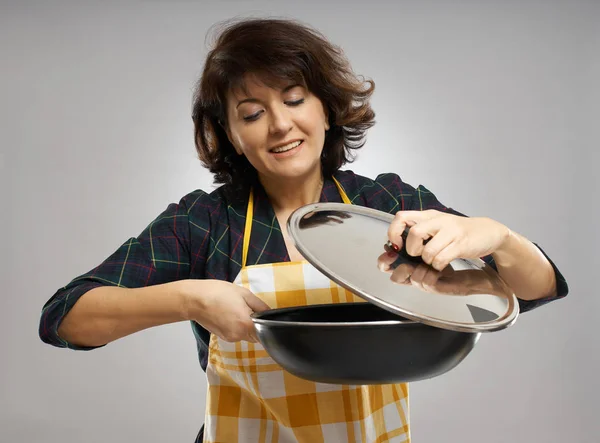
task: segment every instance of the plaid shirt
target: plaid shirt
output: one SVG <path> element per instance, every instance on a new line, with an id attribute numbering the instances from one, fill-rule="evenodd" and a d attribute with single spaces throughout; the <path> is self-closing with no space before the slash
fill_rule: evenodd
<path id="1" fill-rule="evenodd" d="M 128 288 L 148 286 L 184 279 L 218 279 L 232 282 L 240 271 L 242 259 L 242 244 L 247 204 L 244 200 L 234 201 L 227 198 L 223 186 L 210 193 L 199 190 L 189 193 L 176 204 L 171 204 L 138 236 L 129 239 L 97 267 L 73 280 L 54 294 L 43 307 L 39 328 L 40 339 L 54 346 L 87 351 L 96 347 L 75 346 L 57 335 L 59 323 L 84 293 L 97 286 L 112 285 Z M 415 188 L 403 182 L 398 175 L 389 173 L 380 175 L 374 180 L 357 175 L 350 171 L 339 171 L 335 175 L 353 204 L 364 206 L 391 213 L 403 210 L 417 210 L 434 209 L 459 215 L 456 211 L 441 204 L 433 194 L 422 185 Z M 255 191 L 255 206 L 247 265 L 290 261 L 276 215 L 263 189 L 259 186 Z M 555 272 L 558 292 L 558 297 L 531 301 L 519 300 L 521 313 L 568 295 L 568 284 L 551 260 Z M 191 322 L 196 339 L 201 367 L 206 370 L 208 353 L 209 333 L 195 322 Z M 342 202 L 339 193 L 332 179 L 326 179 L 320 198 L 322 202 Z M 484 257 L 485 261 L 495 268 L 492 257 Z"/>

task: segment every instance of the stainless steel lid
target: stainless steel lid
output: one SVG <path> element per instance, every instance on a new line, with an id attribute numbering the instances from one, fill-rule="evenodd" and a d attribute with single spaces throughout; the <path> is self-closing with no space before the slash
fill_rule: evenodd
<path id="1" fill-rule="evenodd" d="M 441 328 L 467 332 L 489 332 L 506 328 L 515 322 L 519 312 L 518 300 L 513 292 L 494 270 L 482 260 L 456 259 L 442 273 L 421 261 L 407 255 L 403 250 L 396 252 L 386 247 L 388 228 L 394 217 L 390 214 L 364 207 L 339 203 L 316 203 L 299 208 L 288 218 L 288 231 L 298 250 L 311 264 L 332 280 L 364 299 L 382 308 L 407 318 Z"/>

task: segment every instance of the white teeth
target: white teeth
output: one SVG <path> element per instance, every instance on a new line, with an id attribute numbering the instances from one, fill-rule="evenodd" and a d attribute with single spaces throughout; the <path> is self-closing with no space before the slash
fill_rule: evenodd
<path id="1" fill-rule="evenodd" d="M 272 149 L 271 152 L 278 153 L 285 152 L 295 148 L 301 144 L 301 141 L 296 141 L 277 148 Z"/>

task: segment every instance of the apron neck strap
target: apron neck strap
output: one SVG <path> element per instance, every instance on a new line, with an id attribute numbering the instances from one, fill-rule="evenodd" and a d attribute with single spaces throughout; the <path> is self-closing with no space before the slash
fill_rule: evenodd
<path id="1" fill-rule="evenodd" d="M 336 178 L 334 177 L 332 177 L 333 180 L 340 194 L 343 203 L 348 204 L 352 204 L 352 203 L 345 192 L 343 188 Z"/>
<path id="2" fill-rule="evenodd" d="M 249 246 L 252 223 L 254 202 L 253 194 L 253 190 L 251 187 L 250 191 L 247 209 L 246 215 L 245 226 L 243 237 L 242 262 L 240 267 L 245 268 L 247 260 L 247 257 Z"/>
<path id="3" fill-rule="evenodd" d="M 254 208 L 254 200 L 253 189 L 251 188 L 250 190 L 246 216 L 242 250 L 242 269 L 246 266 L 249 247 L 250 238 Z M 341 185 L 335 177 L 332 178 L 338 190 L 342 200 L 346 204 L 352 204 L 346 193 Z"/>

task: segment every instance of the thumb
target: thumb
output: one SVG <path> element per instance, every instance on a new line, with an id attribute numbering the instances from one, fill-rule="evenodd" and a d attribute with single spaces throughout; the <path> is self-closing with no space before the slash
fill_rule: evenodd
<path id="1" fill-rule="evenodd" d="M 249 291 L 243 292 L 243 297 L 247 305 L 255 312 L 260 312 L 271 309 L 268 305 L 259 298 Z"/>

